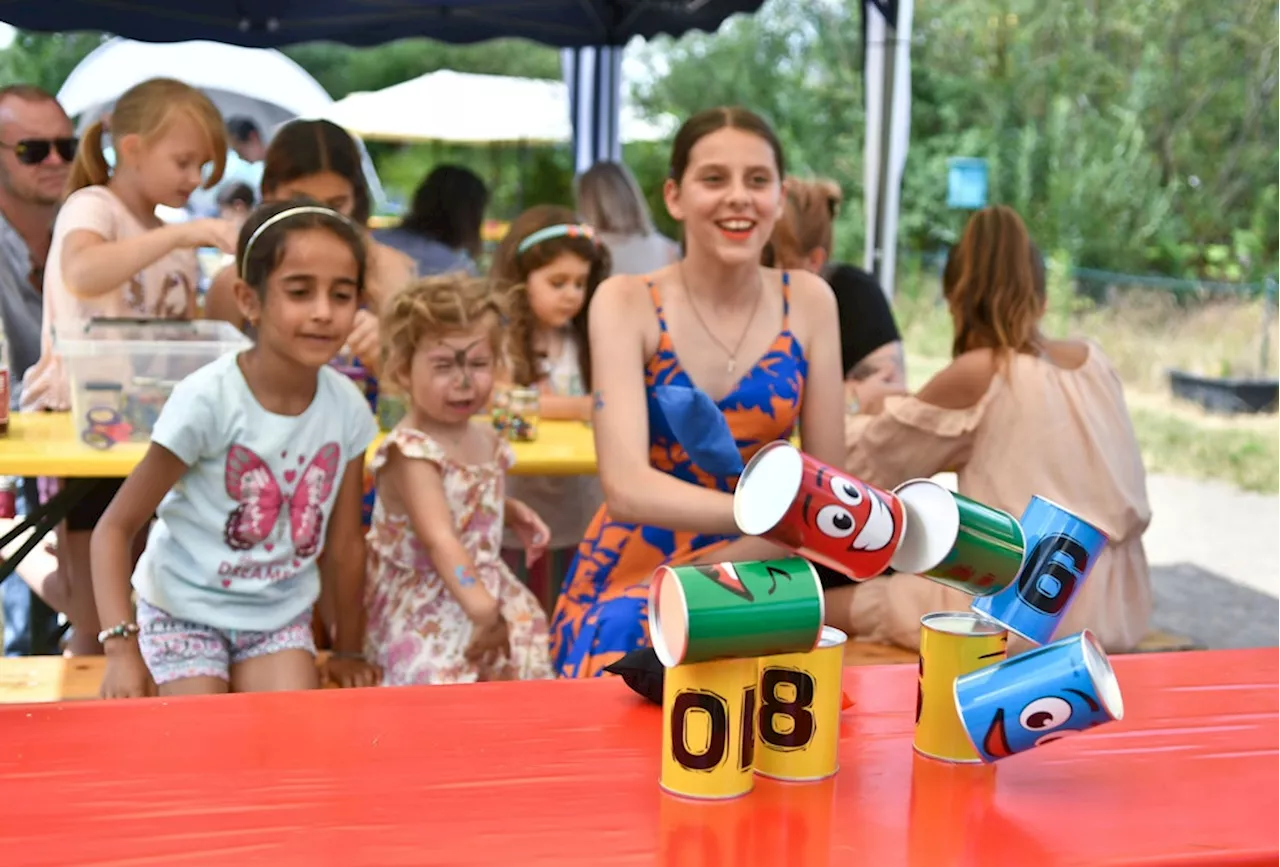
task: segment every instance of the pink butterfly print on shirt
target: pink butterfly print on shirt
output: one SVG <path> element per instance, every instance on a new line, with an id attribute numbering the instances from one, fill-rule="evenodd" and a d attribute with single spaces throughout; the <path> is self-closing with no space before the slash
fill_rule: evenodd
<path id="1" fill-rule="evenodd" d="M 272 534 L 283 507 L 288 509 L 291 537 L 297 557 L 309 557 L 319 550 L 323 515 L 322 507 L 332 492 L 340 461 L 340 447 L 335 443 L 328 443 L 320 448 L 301 474 L 293 491 L 286 497 L 273 473 L 263 460 L 251 450 L 239 445 L 232 445 L 225 466 L 225 485 L 228 496 L 240 503 L 229 515 L 224 528 L 224 541 L 234 550 L 247 550 L 264 541 Z M 285 474 L 287 480 L 294 475 L 291 471 Z"/>

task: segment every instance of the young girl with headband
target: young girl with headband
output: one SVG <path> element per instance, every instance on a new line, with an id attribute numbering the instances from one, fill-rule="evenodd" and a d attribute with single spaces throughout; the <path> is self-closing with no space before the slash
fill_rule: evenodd
<path id="1" fill-rule="evenodd" d="M 495 254 L 490 275 L 511 290 L 508 339 L 512 347 L 512 361 L 505 377 L 511 384 L 539 389 L 541 418 L 589 421 L 591 413 L 591 371 L 587 327 L 587 308 L 594 290 L 609 274 L 611 257 L 590 226 L 584 225 L 570 209 L 545 204 L 526 211 L 514 221 Z M 522 576 L 550 613 L 579 541 L 603 497 L 596 476 L 522 477 L 511 478 L 511 493 L 529 504 L 550 523 L 551 537 L 548 555 L 526 570 L 517 541 L 509 536 L 505 543 L 507 564 Z"/>
<path id="2" fill-rule="evenodd" d="M 101 691 L 105 697 L 235 692 L 312 688 L 318 685 L 311 620 L 322 583 L 337 597 L 339 617 L 328 676 L 343 686 L 372 685 L 378 672 L 361 657 L 364 556 L 359 509 L 365 452 L 378 430 L 356 385 L 328 364 L 345 342 L 363 294 L 366 260 L 361 231 L 342 215 L 317 203 L 264 204 L 241 227 L 235 296 L 257 339 L 253 348 L 219 358 L 179 383 L 159 416 L 147 454 L 122 487 L 93 533 L 94 584 L 108 664 Z M 130 600 L 128 543 L 154 513 L 157 517 L 131 582 L 138 596 L 136 621 Z"/>

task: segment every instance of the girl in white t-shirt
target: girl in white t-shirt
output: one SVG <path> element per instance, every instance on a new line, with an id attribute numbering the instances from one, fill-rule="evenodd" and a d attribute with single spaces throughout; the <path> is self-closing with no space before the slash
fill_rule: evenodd
<path id="1" fill-rule="evenodd" d="M 328 676 L 344 686 L 373 685 L 379 674 L 361 656 L 364 555 L 360 516 L 364 454 L 378 431 L 371 412 L 354 383 L 328 364 L 348 338 L 363 291 L 366 261 L 360 230 L 346 218 L 322 205 L 297 202 L 263 205 L 243 225 L 238 246 L 236 297 L 257 338 L 253 348 L 224 356 L 181 381 L 160 414 L 146 455 L 115 497 L 93 534 L 94 584 L 108 662 L 102 690 L 104 697 L 164 695 L 314 688 L 318 683 L 311 619 L 322 583 L 337 597 L 339 618 Z M 131 582 L 139 597 L 135 622 L 129 592 L 129 541 L 155 512 L 156 520 Z"/>
<path id="2" fill-rule="evenodd" d="M 229 221 L 210 218 L 165 226 L 155 214 L 157 206 L 181 208 L 197 187 L 216 184 L 222 175 L 226 150 L 225 128 L 219 112 L 201 91 L 171 79 L 150 79 L 131 88 L 120 97 L 111 113 L 110 132 L 115 154 L 114 170 L 108 166 L 103 148 L 104 123 L 92 123 L 80 141 L 68 184 L 69 193 L 55 220 L 43 284 L 43 316 L 40 358 L 23 376 L 21 409 L 65 411 L 70 408 L 68 380 L 56 343 L 56 336 L 84 337 L 87 323 L 100 318 L 195 319 L 198 270 L 195 249 L 207 245 L 234 251 L 235 233 Z M 67 648 L 76 655 L 100 652 L 95 636 L 99 630 L 91 586 L 88 536 L 123 480 L 98 479 L 78 503 L 70 509 L 58 531 L 59 562 L 69 593 L 67 614 L 74 628 Z M 40 480 L 46 500 L 62 485 L 59 479 Z"/>

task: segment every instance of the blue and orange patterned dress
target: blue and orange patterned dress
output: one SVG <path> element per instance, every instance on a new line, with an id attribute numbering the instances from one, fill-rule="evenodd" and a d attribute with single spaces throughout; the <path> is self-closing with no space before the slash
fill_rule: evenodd
<path id="1" fill-rule="evenodd" d="M 657 566 L 686 563 L 732 541 L 735 536 L 702 534 L 613 521 L 605 505 L 600 509 L 586 531 L 563 586 L 551 623 L 552 666 L 560 677 L 586 677 L 600 675 L 603 669 L 633 650 L 648 646 L 647 601 L 650 578 Z M 783 327 L 763 357 L 715 407 L 722 413 L 744 464 L 766 443 L 791 436 L 798 419 L 808 365 L 802 347 L 789 328 L 790 289 L 787 273 L 783 274 Z M 738 474 L 712 473 L 697 465 L 676 437 L 657 395 L 665 387 L 697 389 L 681 366 L 667 328 L 657 287 L 649 285 L 660 328 L 659 346 L 644 368 L 649 419 L 650 465 L 687 482 L 727 492 L 733 492 Z"/>

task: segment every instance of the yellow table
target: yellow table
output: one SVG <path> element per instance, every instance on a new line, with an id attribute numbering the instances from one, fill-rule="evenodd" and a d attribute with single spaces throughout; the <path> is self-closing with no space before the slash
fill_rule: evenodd
<path id="1" fill-rule="evenodd" d="M 77 436 L 69 413 L 15 413 L 10 416 L 8 437 L 0 437 L 0 476 L 40 476 L 77 478 L 126 477 L 146 452 L 146 444 L 124 443 L 102 451 L 81 443 Z M 533 443 L 512 443 L 517 461 L 511 473 L 526 475 L 580 475 L 596 473 L 595 451 L 591 428 L 584 423 L 565 421 L 544 421 L 539 425 L 539 438 Z M 370 448 L 370 456 L 382 440 L 380 435 Z"/>

